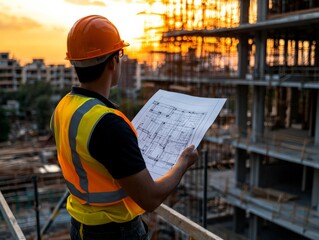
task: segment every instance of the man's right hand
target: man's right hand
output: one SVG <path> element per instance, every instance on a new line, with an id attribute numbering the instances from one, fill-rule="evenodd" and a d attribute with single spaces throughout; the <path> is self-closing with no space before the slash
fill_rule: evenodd
<path id="1" fill-rule="evenodd" d="M 181 165 L 186 164 L 186 167 L 187 169 L 192 165 L 198 160 L 198 152 L 194 145 L 189 145 L 191 146 L 186 147 L 181 154 L 178 159 L 176 164 L 178 165 L 183 164 Z"/>

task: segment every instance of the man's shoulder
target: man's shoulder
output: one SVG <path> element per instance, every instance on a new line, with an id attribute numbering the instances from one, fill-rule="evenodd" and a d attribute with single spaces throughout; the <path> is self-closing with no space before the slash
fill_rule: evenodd
<path id="1" fill-rule="evenodd" d="M 120 116 L 112 112 L 108 112 L 102 116 L 96 124 L 93 130 L 94 134 L 91 136 L 98 137 L 107 133 L 112 134 L 117 137 L 126 135 L 128 136 L 132 134 L 133 132 L 131 128 L 124 119 Z"/>

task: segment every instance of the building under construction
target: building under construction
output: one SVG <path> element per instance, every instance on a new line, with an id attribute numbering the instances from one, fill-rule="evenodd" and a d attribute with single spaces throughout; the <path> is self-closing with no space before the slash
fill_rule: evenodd
<path id="1" fill-rule="evenodd" d="M 208 224 L 213 210 L 210 206 L 217 196 L 232 206 L 232 231 L 248 239 L 319 239 L 319 67 L 319 49 L 318 45 L 319 1 L 311 0 L 295 1 L 285 0 L 167 0 L 157 1 L 148 1 L 148 9 L 141 14 L 147 15 L 145 23 L 145 37 L 143 45 L 149 54 L 146 59 L 152 69 L 151 73 L 143 77 L 142 83 L 145 100 L 159 88 L 205 97 L 226 97 L 228 101 L 216 122 L 209 131 L 201 146 L 206 153 L 208 161 L 208 200 L 204 212 Z"/>
<path id="2" fill-rule="evenodd" d="M 200 145 L 200 161 L 188 171 L 178 188 L 164 203 L 172 209 L 167 211 L 162 207 L 155 212 L 162 216 L 159 220 L 150 213 L 147 217 L 153 239 L 187 239 L 191 236 L 195 239 L 219 239 L 200 229 L 200 225 L 224 239 L 319 239 L 319 54 L 317 29 L 319 21 L 319 1 L 311 0 L 294 1 L 288 0 L 147 0 L 147 8 L 139 14 L 145 16 L 145 35 L 142 40 L 144 64 L 141 90 L 145 101 L 159 89 L 164 89 L 204 97 L 227 98 L 226 105 Z M 37 235 L 47 239 L 68 239 L 68 229 L 62 228 L 69 219 L 65 210 L 58 211 L 62 207 L 65 190 L 61 172 L 57 170 L 55 154 L 51 147 L 43 147 L 45 143 L 26 135 L 28 146 L 17 146 L 13 149 L 0 145 L 0 158 L 2 162 L 1 189 L 17 220 L 24 233 L 31 239 L 35 238 L 35 223 L 38 222 Z M 10 239 L 6 224 L 2 220 L 0 232 L 4 239 Z M 135 99 L 135 89 L 127 89 L 127 95 Z M 183 215 L 178 218 L 172 214 L 173 208 Z M 37 194 L 42 208 L 33 202 Z M 168 224 L 167 219 L 175 219 L 175 226 Z M 189 224 L 183 217 L 190 219 L 199 225 Z M 29 165 L 21 164 L 20 159 L 28 161 Z M 125 73 L 132 76 L 131 69 Z"/>

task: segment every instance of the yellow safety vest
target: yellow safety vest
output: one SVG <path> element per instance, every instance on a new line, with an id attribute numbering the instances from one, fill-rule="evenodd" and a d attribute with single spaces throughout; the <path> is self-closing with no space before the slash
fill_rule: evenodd
<path id="1" fill-rule="evenodd" d="M 104 166 L 90 155 L 88 148 L 90 138 L 95 126 L 104 115 L 110 113 L 118 115 L 129 124 L 135 134 L 137 134 L 130 121 L 118 110 L 108 107 L 100 100 L 70 93 L 65 96 L 59 103 L 52 116 L 50 127 L 55 139 L 56 143 L 58 158 L 66 183 L 72 198 L 70 201 L 77 201 L 83 205 L 87 205 L 91 207 L 85 210 L 85 206 L 81 206 L 85 212 L 90 211 L 96 206 L 97 211 L 101 211 L 101 207 L 107 209 L 113 206 L 119 205 L 122 212 L 116 213 L 124 216 L 118 218 L 120 222 L 131 219 L 144 212 L 125 192 Z M 104 223 L 102 218 L 99 224 Z M 77 208 L 73 211 L 78 213 Z"/>

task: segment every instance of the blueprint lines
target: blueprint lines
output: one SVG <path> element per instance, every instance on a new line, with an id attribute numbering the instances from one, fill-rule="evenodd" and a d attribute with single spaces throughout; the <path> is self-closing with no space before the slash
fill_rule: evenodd
<path id="1" fill-rule="evenodd" d="M 211 102 L 204 104 L 196 98 L 182 94 L 173 93 L 161 90 L 152 97 L 134 119 L 132 122 L 138 133 L 138 142 L 147 167 L 150 172 L 154 180 L 163 175 L 173 167 L 182 150 L 191 144 L 197 146 L 207 129 L 212 123 L 209 116 L 212 111 L 207 111 L 207 107 L 212 108 Z M 200 135 L 199 140 L 194 136 Z M 224 100 L 218 112 L 218 114 L 223 104 Z M 186 100 L 192 100 L 194 101 L 188 102 Z"/>
<path id="2" fill-rule="evenodd" d="M 148 161 L 146 161 L 148 169 L 152 171 L 151 175 L 156 175 L 157 171 L 160 173 L 169 169 L 174 165 L 181 149 L 185 148 L 190 144 L 190 140 L 195 130 L 196 125 L 201 121 L 206 113 L 193 111 L 191 112 L 183 109 L 179 109 L 170 105 L 161 103 L 157 101 L 153 101 L 150 108 L 146 114 L 145 121 L 139 124 L 136 129 L 139 135 L 140 148 L 143 155 L 147 157 Z"/>

